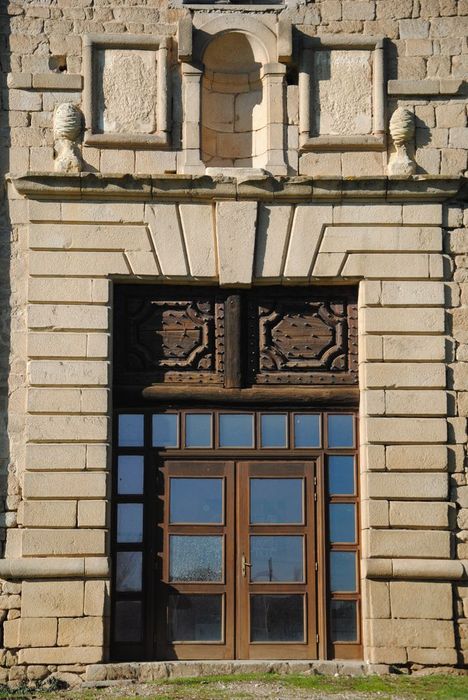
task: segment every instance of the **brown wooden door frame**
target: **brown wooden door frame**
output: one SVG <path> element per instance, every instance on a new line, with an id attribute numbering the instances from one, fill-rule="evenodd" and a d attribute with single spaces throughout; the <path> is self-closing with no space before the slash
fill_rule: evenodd
<path id="1" fill-rule="evenodd" d="M 239 461 L 236 466 L 237 496 L 237 544 L 236 579 L 237 583 L 236 648 L 237 659 L 317 659 L 317 606 L 316 583 L 316 532 L 315 509 L 315 460 L 277 460 L 253 459 L 248 461 Z M 250 583 L 250 567 L 244 574 L 242 570 L 242 555 L 250 562 L 250 538 L 252 534 L 291 535 L 295 534 L 304 536 L 304 583 Z M 295 593 L 304 595 L 305 642 L 250 642 L 250 596 L 255 593 L 262 594 L 280 594 Z M 304 478 L 303 525 L 278 524 L 264 525 L 250 525 L 250 497 L 249 482 L 251 477 L 270 478 Z"/>
<path id="2" fill-rule="evenodd" d="M 156 610 L 155 642 L 156 658 L 169 659 L 232 659 L 234 655 L 235 610 L 234 559 L 234 490 L 234 462 L 227 460 L 183 460 L 170 459 L 162 461 L 161 470 L 164 475 L 164 505 L 162 566 L 161 577 L 156 586 L 157 605 Z M 223 642 L 173 642 L 168 639 L 167 608 L 170 593 L 193 594 L 219 594 L 223 596 Z M 189 535 L 206 534 L 223 536 L 223 579 L 221 583 L 170 582 L 169 567 L 169 539 L 171 534 Z M 224 483 L 223 494 L 223 525 L 170 524 L 169 519 L 170 477 L 206 478 L 211 477 L 222 478 Z"/>

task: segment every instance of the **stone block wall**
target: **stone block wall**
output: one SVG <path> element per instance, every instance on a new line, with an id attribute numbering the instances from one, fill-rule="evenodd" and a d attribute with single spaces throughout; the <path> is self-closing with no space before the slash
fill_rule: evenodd
<path id="1" fill-rule="evenodd" d="M 82 146 L 85 171 L 116 175 L 98 183 L 82 177 L 48 178 L 7 184 L 1 203 L 2 332 L 0 338 L 3 419 L 0 442 L 1 536 L 7 534 L 1 573 L 0 617 L 4 625 L 0 678 L 14 684 L 55 674 L 83 674 L 86 665 L 108 659 L 109 623 L 109 471 L 112 287 L 117 280 L 225 284 L 359 284 L 359 343 L 361 399 L 361 470 L 365 660 L 407 666 L 468 664 L 468 484 L 466 480 L 466 421 L 468 414 L 467 214 L 462 201 L 443 203 L 457 188 L 448 176 L 459 176 L 467 167 L 466 73 L 468 4 L 465 0 L 318 1 L 267 12 L 267 23 L 275 27 L 278 12 L 311 37 L 326 34 L 387 36 L 385 48 L 389 115 L 397 105 L 410 107 L 416 118 L 415 140 L 411 146 L 420 174 L 447 176 L 437 181 L 410 180 L 395 194 L 393 181 L 384 179 L 388 150 L 306 152 L 298 151 L 299 93 L 294 65 L 288 68 L 286 106 L 290 172 L 333 180 L 293 180 L 285 195 L 278 181 L 238 182 L 231 179 L 128 177 L 132 174 L 176 173 L 180 168 L 182 110 L 176 49 L 177 21 L 190 11 L 156 0 L 99 2 L 95 0 L 11 2 L 1 5 L 2 171 L 16 176 L 29 170 L 49 175 L 54 170 L 53 107 L 67 100 L 82 105 L 82 36 L 87 33 L 153 35 L 171 38 L 172 145 L 168 150 Z M 368 178 L 349 196 L 356 175 Z"/>

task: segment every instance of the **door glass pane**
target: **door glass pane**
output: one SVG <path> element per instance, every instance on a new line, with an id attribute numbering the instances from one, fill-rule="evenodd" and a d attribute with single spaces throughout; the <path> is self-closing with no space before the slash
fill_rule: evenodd
<path id="1" fill-rule="evenodd" d="M 219 441 L 220 447 L 254 447 L 253 436 L 253 414 L 219 414 Z"/>
<path id="2" fill-rule="evenodd" d="M 352 600 L 332 600 L 330 603 L 330 616 L 331 642 L 353 642 L 357 641 L 357 602 Z"/>
<path id="3" fill-rule="evenodd" d="M 355 484 L 354 457 L 350 455 L 334 455 L 327 458 L 328 470 L 328 490 L 330 495 L 351 495 L 355 493 Z"/>
<path id="4" fill-rule="evenodd" d="M 118 456 L 118 494 L 143 494 L 143 479 L 144 469 L 143 471 L 144 460 L 143 456 L 135 455 Z"/>
<path id="5" fill-rule="evenodd" d="M 296 448 L 307 448 L 320 447 L 320 416 L 312 414 L 296 414 L 294 417 L 294 444 Z"/>
<path id="6" fill-rule="evenodd" d="M 287 414 L 263 414 L 261 417 L 261 447 L 287 447 Z"/>
<path id="7" fill-rule="evenodd" d="M 303 479 L 271 478 L 250 478 L 250 523 L 255 524 L 303 524 Z"/>
<path id="8" fill-rule="evenodd" d="M 250 601 L 251 642 L 304 642 L 304 600 L 302 595 L 280 595 L 251 595 Z"/>
<path id="9" fill-rule="evenodd" d="M 170 523 L 192 523 L 207 524 L 216 523 L 221 524 L 223 520 L 223 480 L 219 478 L 178 478 L 170 478 Z"/>
<path id="10" fill-rule="evenodd" d="M 328 417 L 328 446 L 331 448 L 351 447 L 354 445 L 353 422 L 353 416 L 351 415 L 330 414 Z"/>
<path id="11" fill-rule="evenodd" d="M 172 641 L 195 642 L 222 641 L 223 637 L 222 622 L 223 618 L 222 609 L 222 595 L 192 595 L 176 594 L 169 596 L 168 609 L 168 638 Z"/>
<path id="12" fill-rule="evenodd" d="M 334 543 L 354 543 L 356 539 L 355 508 L 354 504 L 340 503 L 334 503 L 329 505 L 329 521 L 330 541 Z"/>
<path id="13" fill-rule="evenodd" d="M 170 540 L 170 581 L 223 582 L 223 538 L 219 536 L 187 536 L 171 535 Z"/>
<path id="14" fill-rule="evenodd" d="M 153 414 L 152 421 L 153 437 L 152 442 L 153 446 L 164 447 L 178 447 L 178 414 L 161 413 L 159 414 Z"/>
<path id="15" fill-rule="evenodd" d="M 187 414 L 185 421 L 185 441 L 186 447 L 190 447 L 194 448 L 201 447 L 212 447 L 212 418 L 211 414 L 193 413 L 195 414 Z"/>
<path id="16" fill-rule="evenodd" d="M 140 591 L 142 587 L 142 552 L 121 551 L 117 552 L 116 565 L 116 591 L 123 592 Z"/>
<path id="17" fill-rule="evenodd" d="M 332 592 L 356 592 L 356 558 L 354 552 L 340 551 L 332 551 L 330 554 L 330 586 Z"/>
<path id="18" fill-rule="evenodd" d="M 144 438 L 144 424 L 143 415 L 133 414 L 120 414 L 118 420 L 118 442 L 119 446 L 128 447 L 136 447 L 143 446 Z"/>
<path id="19" fill-rule="evenodd" d="M 143 504 L 118 504 L 117 511 L 117 541 L 120 543 L 126 543 L 141 542 L 143 535 Z"/>
<path id="20" fill-rule="evenodd" d="M 304 581 L 303 552 L 303 536 L 279 536 L 250 536 L 250 544 L 251 582 L 300 582 Z"/>
<path id="21" fill-rule="evenodd" d="M 114 637 L 116 642 L 136 642 L 141 641 L 142 635 L 142 607 L 140 601 L 117 601 L 115 605 L 115 620 Z"/>

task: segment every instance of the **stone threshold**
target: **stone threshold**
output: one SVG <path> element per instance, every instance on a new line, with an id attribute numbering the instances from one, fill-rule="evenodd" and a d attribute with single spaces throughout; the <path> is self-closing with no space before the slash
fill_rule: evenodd
<path id="1" fill-rule="evenodd" d="M 171 661 L 91 664 L 87 666 L 84 687 L 95 687 L 110 684 L 119 681 L 145 682 L 175 678 L 224 675 L 257 674 L 273 673 L 283 675 L 289 674 L 363 676 L 390 673 L 390 666 L 383 664 L 372 664 L 361 661 L 332 660 L 334 661 L 316 660 L 307 661 L 301 660 L 236 660 L 230 661 L 218 660 L 202 661 Z"/>
<path id="2" fill-rule="evenodd" d="M 292 177 L 274 177 L 268 174 L 260 175 L 255 174 L 241 178 L 222 176 L 166 174 L 158 175 L 105 175 L 92 173 L 67 174 L 30 172 L 22 176 L 8 178 L 22 196 L 37 200 L 130 200 L 157 201 L 174 200 L 215 200 L 296 201 L 339 201 L 352 199 L 397 201 L 414 200 L 443 202 L 450 199 L 467 197 L 468 179 L 463 177 L 417 175 L 405 178 L 379 176 L 362 178 L 336 178 L 296 176 Z"/>

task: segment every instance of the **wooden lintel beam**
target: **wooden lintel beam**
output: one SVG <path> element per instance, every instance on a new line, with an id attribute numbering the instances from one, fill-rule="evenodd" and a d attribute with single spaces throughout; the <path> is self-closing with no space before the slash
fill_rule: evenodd
<path id="1" fill-rule="evenodd" d="M 179 386 L 153 385 L 143 389 L 141 393 L 143 399 L 157 401 L 217 402 L 225 402 L 235 404 L 249 403 L 270 404 L 274 405 L 283 404 L 310 404 L 357 405 L 359 400 L 359 388 L 355 386 L 301 387 L 282 387 L 274 386 L 237 389 L 226 389 L 222 387 L 206 386 Z"/>

